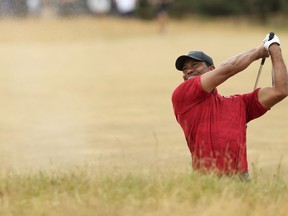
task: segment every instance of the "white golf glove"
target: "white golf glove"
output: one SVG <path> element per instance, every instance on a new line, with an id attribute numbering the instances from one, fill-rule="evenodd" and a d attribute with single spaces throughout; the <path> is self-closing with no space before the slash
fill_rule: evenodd
<path id="1" fill-rule="evenodd" d="M 278 43 L 276 44 L 280 45 L 280 41 L 277 35 L 275 33 L 273 37 L 273 38 L 269 40 L 270 33 L 268 34 L 267 34 L 263 41 L 264 46 L 267 51 L 269 51 L 270 44 L 271 45 L 275 43 Z"/>

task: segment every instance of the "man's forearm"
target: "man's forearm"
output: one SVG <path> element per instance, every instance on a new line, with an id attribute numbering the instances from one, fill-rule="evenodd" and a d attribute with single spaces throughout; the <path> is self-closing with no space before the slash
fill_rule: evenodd
<path id="1" fill-rule="evenodd" d="M 243 70 L 247 68 L 252 62 L 260 58 L 266 57 L 269 56 L 267 51 L 265 50 L 263 46 L 256 48 L 236 55 L 230 58 L 225 61 L 217 68 L 210 73 L 206 73 L 202 75 L 201 80 L 203 89 L 208 92 L 209 92 L 215 88 L 226 80 Z"/>
<path id="2" fill-rule="evenodd" d="M 259 51 L 260 48 L 256 48 L 239 54 L 232 57 L 225 61 L 219 66 L 223 71 L 226 74 L 230 76 L 228 77 L 232 76 L 245 69 L 254 61 L 260 58 L 261 58 L 261 54 Z M 263 49 L 265 48 L 260 47 Z"/>
<path id="3" fill-rule="evenodd" d="M 276 44 L 275 45 L 271 45 L 271 46 L 269 49 L 270 55 L 271 53 L 271 58 L 273 67 L 274 75 L 273 73 L 274 80 L 273 87 L 282 94 L 284 94 L 284 95 L 288 93 L 288 82 L 287 69 L 281 52 L 281 48 Z"/>

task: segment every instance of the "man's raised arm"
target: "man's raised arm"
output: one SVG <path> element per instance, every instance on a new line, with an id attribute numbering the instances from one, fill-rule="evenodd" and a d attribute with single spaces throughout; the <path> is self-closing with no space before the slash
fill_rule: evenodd
<path id="1" fill-rule="evenodd" d="M 202 86 L 205 91 L 210 92 L 230 77 L 231 77 L 247 68 L 251 63 L 258 59 L 263 58 L 269 57 L 269 53 L 265 50 L 264 45 L 262 45 L 257 48 L 244 52 L 243 52 L 232 57 L 223 62 L 219 67 L 209 72 L 204 74 L 201 76 L 201 80 Z"/>

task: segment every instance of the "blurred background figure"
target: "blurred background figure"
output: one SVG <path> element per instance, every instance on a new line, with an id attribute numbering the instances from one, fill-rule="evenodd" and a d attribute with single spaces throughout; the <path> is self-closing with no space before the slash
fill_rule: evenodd
<path id="1" fill-rule="evenodd" d="M 159 29 L 160 33 L 165 33 L 167 30 L 168 21 L 169 17 L 169 9 L 170 9 L 173 2 L 173 0 L 155 0 L 155 11 L 159 25 Z"/>
<path id="2" fill-rule="evenodd" d="M 105 15 L 109 13 L 110 13 L 112 5 L 112 4 L 111 0 L 87 0 L 87 6 L 89 10 L 92 14 L 99 15 Z"/>
<path id="3" fill-rule="evenodd" d="M 41 0 L 26 0 L 26 3 L 28 10 L 29 15 L 32 15 L 34 17 L 39 17 L 41 14 Z"/>
<path id="4" fill-rule="evenodd" d="M 135 15 L 137 3 L 137 0 L 115 0 L 116 8 L 119 14 L 124 17 L 134 17 Z"/>

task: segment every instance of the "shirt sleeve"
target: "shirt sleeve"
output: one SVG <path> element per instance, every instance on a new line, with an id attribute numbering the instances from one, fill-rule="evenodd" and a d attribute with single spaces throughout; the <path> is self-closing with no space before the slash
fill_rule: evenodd
<path id="1" fill-rule="evenodd" d="M 175 114 L 177 114 L 175 113 L 181 114 L 192 108 L 198 104 L 204 99 L 210 95 L 210 94 L 203 90 L 200 79 L 200 76 L 193 79 L 188 80 L 184 82 L 177 87 L 173 93 L 172 98 L 173 105 Z"/>
<path id="2" fill-rule="evenodd" d="M 247 117 L 246 121 L 248 122 L 261 116 L 267 112 L 268 110 L 262 106 L 258 99 L 258 93 L 260 89 L 261 88 L 257 88 L 257 89 L 250 93 L 244 94 L 243 97 L 244 100 L 246 105 L 246 109 Z"/>

